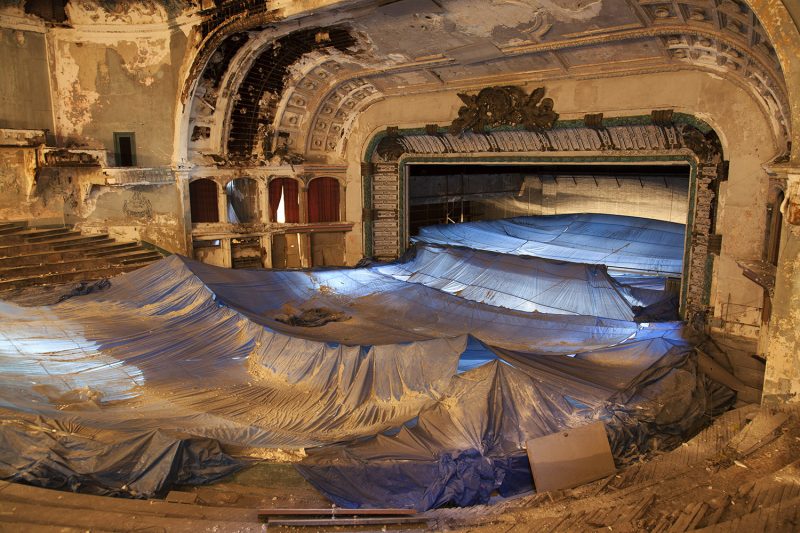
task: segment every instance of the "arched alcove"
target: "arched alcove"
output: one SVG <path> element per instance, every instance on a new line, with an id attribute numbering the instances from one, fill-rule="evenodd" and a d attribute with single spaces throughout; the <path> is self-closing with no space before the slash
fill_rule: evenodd
<path id="1" fill-rule="evenodd" d="M 308 186 L 308 220 L 310 223 L 329 222 L 335 222 L 340 221 L 341 217 L 340 200 L 341 196 L 339 180 L 331 177 L 321 177 L 311 180 Z"/>
<path id="2" fill-rule="evenodd" d="M 269 181 L 268 188 L 270 221 L 280 223 L 300 223 L 299 197 L 299 182 L 293 178 L 283 177 L 278 178 L 273 178 Z"/>
<path id="3" fill-rule="evenodd" d="M 251 178 L 236 178 L 227 183 L 226 188 L 228 221 L 232 223 L 249 223 L 258 222 L 260 218 L 258 207 L 258 182 Z"/>
<path id="4" fill-rule="evenodd" d="M 212 180 L 203 178 L 191 182 L 189 186 L 190 192 L 190 201 L 191 219 L 192 223 L 214 223 L 219 222 L 218 191 L 218 186 L 216 182 Z"/>

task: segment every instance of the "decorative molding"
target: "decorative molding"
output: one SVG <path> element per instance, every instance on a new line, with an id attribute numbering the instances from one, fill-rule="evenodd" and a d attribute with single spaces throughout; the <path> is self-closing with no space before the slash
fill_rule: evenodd
<path id="1" fill-rule="evenodd" d="M 468 129 L 476 133 L 482 132 L 487 128 L 496 128 L 502 126 L 523 126 L 526 130 L 551 129 L 559 115 L 553 110 L 554 104 L 552 98 L 544 98 L 545 90 L 542 86 L 534 90 L 528 96 L 522 88 L 511 86 L 495 86 L 482 89 L 475 95 L 464 93 L 458 93 L 459 98 L 466 104 L 458 110 L 458 117 L 451 124 L 448 131 L 452 134 L 460 134 Z"/>
<path id="2" fill-rule="evenodd" d="M 335 87 L 325 96 L 317 107 L 307 137 L 306 151 L 310 154 L 322 154 L 335 151 L 345 137 L 353 118 L 363 109 L 369 105 L 383 98 L 383 94 L 368 80 L 361 78 L 356 78 L 344 82 Z"/>
<path id="3" fill-rule="evenodd" d="M 770 119 L 776 139 L 787 140 L 790 127 L 788 96 L 777 56 L 757 18 L 744 4 L 730 0 L 619 0 L 626 2 L 644 26 L 617 26 L 550 37 L 551 32 L 529 42 L 500 47 L 498 61 L 504 66 L 499 74 L 470 76 L 467 71 L 456 79 L 443 80 L 431 72 L 431 68 L 453 68 L 459 62 L 441 55 L 402 61 L 390 60 L 365 52 L 319 57 L 316 66 L 305 71 L 302 79 L 288 83 L 283 95 L 286 105 L 277 112 L 268 135 L 274 137 L 278 131 L 289 131 L 288 149 L 316 160 L 334 160 L 343 153 L 349 128 L 361 111 L 376 101 L 392 95 L 440 91 L 445 86 L 451 89 L 486 86 L 495 83 L 510 83 L 558 78 L 591 79 L 648 72 L 693 69 L 718 73 L 752 93 Z M 644 42 L 662 50 L 662 57 L 638 62 L 610 57 L 599 64 L 573 65 L 563 64 L 531 72 L 525 62 L 531 57 L 547 58 L 558 52 L 578 51 L 621 43 L 640 44 Z M 196 59 L 202 62 L 214 40 L 252 30 L 252 38 L 240 55 L 244 58 L 263 50 L 265 41 L 282 39 L 281 27 L 263 27 L 270 19 L 267 12 L 259 12 L 251 18 L 224 20 L 207 36 Z M 200 111 L 192 111 L 193 125 L 211 126 L 211 140 L 199 139 L 193 144 L 200 152 L 228 143 L 229 128 L 203 120 Z M 298 26 L 344 24 L 355 28 L 365 11 L 355 15 L 353 21 L 343 21 L 332 15 L 323 22 L 319 17 L 310 17 Z M 245 75 L 231 78 L 232 86 L 221 89 L 235 94 Z M 359 32 L 360 43 L 366 52 L 370 48 L 368 32 Z M 233 61 L 230 69 L 247 71 L 253 62 L 243 65 Z M 400 84 L 394 79 L 400 75 L 416 81 Z M 201 73 L 195 62 L 189 82 Z M 206 105 L 199 102 L 194 108 L 205 111 Z M 493 125 L 484 119 L 485 127 L 498 127 Z M 298 67 L 304 70 L 307 57 Z M 298 106 L 295 96 L 303 97 Z M 317 80 L 317 71 L 325 75 Z M 520 60 L 517 68 L 511 63 Z M 464 108 L 470 110 L 471 100 Z"/>
<path id="4" fill-rule="evenodd" d="M 370 172 L 363 172 L 364 208 L 371 218 L 365 221 L 365 253 L 382 260 L 395 258 L 403 252 L 404 234 L 404 164 L 408 159 L 423 157 L 446 158 L 462 155 L 471 159 L 498 156 L 532 158 L 532 154 L 560 153 L 554 160 L 567 159 L 581 154 L 589 158 L 649 161 L 667 158 L 683 158 L 692 163 L 692 177 L 690 218 L 687 222 L 687 242 L 684 266 L 682 306 L 686 319 L 702 329 L 708 312 L 712 260 L 710 252 L 716 207 L 716 184 L 724 167 L 720 140 L 707 124 L 690 116 L 672 113 L 670 123 L 655 125 L 650 117 L 606 118 L 603 127 L 589 128 L 580 120 L 559 122 L 552 130 L 533 131 L 508 127 L 482 133 L 466 131 L 459 135 L 448 133 L 429 134 L 423 129 L 380 133 L 371 143 L 366 154 Z"/>

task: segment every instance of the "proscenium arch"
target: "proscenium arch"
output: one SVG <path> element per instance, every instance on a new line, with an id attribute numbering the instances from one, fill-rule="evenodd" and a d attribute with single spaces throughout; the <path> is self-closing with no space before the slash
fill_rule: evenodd
<path id="1" fill-rule="evenodd" d="M 761 21 L 783 68 L 787 79 L 800 81 L 797 77 L 800 72 L 800 60 L 796 60 L 796 51 L 800 45 L 800 36 L 785 7 L 780 4 L 776 6 L 766 0 L 745 0 L 747 4 Z M 605 41 L 622 42 L 636 35 L 664 35 L 686 33 L 699 36 L 710 35 L 703 27 L 677 24 L 663 25 L 656 27 L 620 32 L 587 36 L 565 46 L 602 45 Z M 232 35 L 235 30 L 221 26 L 213 31 L 204 39 L 202 52 L 198 53 L 187 77 L 182 95 L 186 100 L 182 112 L 186 116 L 191 111 L 191 97 L 197 86 L 197 81 L 210 55 L 209 50 L 223 42 L 227 32 Z M 266 29 L 254 40 L 261 40 L 261 45 L 286 34 L 276 17 L 266 17 L 263 13 L 251 19 L 239 19 L 235 27 L 236 32 L 254 30 L 270 22 L 279 30 Z M 188 153 L 189 117 L 184 116 L 176 134 L 176 161 L 185 160 Z M 321 16 L 311 15 L 298 18 L 292 30 L 307 28 L 314 25 L 333 24 L 347 24 L 351 21 L 328 16 L 327 20 Z M 346 78 L 337 78 L 336 83 L 325 87 L 328 95 L 343 83 L 365 76 L 369 77 L 377 74 L 376 70 L 365 67 L 359 71 L 351 73 Z M 714 72 L 732 80 L 737 77 L 694 63 L 688 64 L 674 64 L 672 68 Z M 321 93 L 317 108 L 311 111 L 303 127 L 307 133 L 325 100 Z M 798 122 L 792 119 L 800 113 L 800 102 L 790 102 L 792 106 L 786 117 L 786 122 Z M 310 137 L 299 139 L 303 152 L 309 153 Z M 548 43 L 541 46 L 542 51 L 560 47 L 561 43 Z M 471 88 L 467 85 L 454 83 L 448 88 L 453 89 Z M 756 96 L 761 89 L 751 83 L 747 86 Z M 342 157 L 342 153 L 330 153 L 327 157 L 335 159 Z M 628 70 L 614 75 L 636 74 L 636 70 Z M 362 112 L 373 102 L 366 102 L 356 113 Z M 769 114 L 768 106 L 762 99 L 758 101 Z M 800 99 L 797 95 L 787 95 L 792 101 Z M 281 116 L 276 116 L 274 126 L 280 124 Z M 760 68 L 769 71 L 769 65 L 762 64 Z M 796 152 L 800 141 L 792 144 Z M 264 38 L 263 34 L 271 32 L 269 39 Z M 228 139 L 220 138 L 219 143 L 226 143 Z M 741 47 L 741 43 L 734 43 L 733 48 Z M 719 40 L 719 34 L 710 36 Z M 792 133 L 797 142 L 798 133 Z M 746 83 L 736 78 L 736 83 Z M 241 54 L 252 58 L 253 54 Z M 513 77 L 512 72 L 503 75 Z M 573 73 L 565 77 L 575 77 Z M 760 61 L 758 57 L 753 56 L 756 61 Z"/>
<path id="2" fill-rule="evenodd" d="M 391 255 L 398 256 L 404 251 L 408 242 L 407 165 L 424 162 L 531 164 L 541 163 L 580 164 L 624 163 L 686 164 L 690 167 L 689 210 L 686 225 L 680 311 L 683 317 L 701 327 L 704 323 L 710 298 L 712 256 L 707 245 L 715 224 L 716 185 L 725 173 L 722 146 L 716 133 L 708 124 L 691 116 L 676 114 L 670 124 L 653 124 L 651 117 L 627 117 L 609 120 L 607 128 L 584 128 L 582 121 L 559 121 L 554 129 L 546 132 L 527 132 L 518 128 L 503 128 L 481 134 L 466 133 L 458 136 L 422 129 L 394 130 L 375 135 L 369 143 L 364 155 L 365 172 L 363 176 L 364 206 L 366 212 L 374 213 L 364 224 L 364 255 L 389 259 Z M 379 174 L 384 189 L 392 172 L 396 175 L 398 204 L 394 214 L 398 237 L 394 253 L 384 257 L 376 252 L 375 225 L 379 219 L 385 233 L 391 210 L 379 214 L 373 196 L 373 178 Z M 475 150 L 463 149 L 467 145 L 475 146 Z"/>

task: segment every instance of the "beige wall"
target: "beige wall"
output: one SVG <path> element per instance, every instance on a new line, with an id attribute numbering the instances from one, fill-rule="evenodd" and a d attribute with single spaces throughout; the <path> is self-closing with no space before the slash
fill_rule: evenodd
<path id="1" fill-rule="evenodd" d="M 27 129 L 53 129 L 52 112 L 50 102 L 50 89 L 48 76 L 47 55 L 45 43 L 45 34 L 37 32 L 0 28 L 0 128 Z"/>
<path id="2" fill-rule="evenodd" d="M 697 71 L 682 71 L 578 81 L 566 80 L 546 83 L 547 95 L 553 99 L 562 119 L 580 119 L 587 113 L 603 112 L 605 117 L 649 115 L 652 109 L 672 108 L 676 111 L 695 115 L 712 125 L 721 137 L 725 156 L 731 162 L 729 180 L 721 187 L 717 230 L 723 237 L 722 256 L 715 260 L 711 298 L 715 316 L 727 316 L 727 330 L 752 337 L 757 335 L 757 329 L 740 324 L 758 324 L 762 302 L 762 289 L 744 277 L 736 263 L 736 259 L 759 259 L 764 238 L 767 177 L 761 165 L 777 155 L 779 150 L 764 112 L 750 94 L 739 86 L 716 75 Z M 456 115 L 461 102 L 452 91 L 423 95 L 411 95 L 383 100 L 371 106 L 356 120 L 347 144 L 348 180 L 348 219 L 361 222 L 360 163 L 369 140 L 386 126 L 421 127 L 428 123 L 448 124 Z M 349 263 L 357 261 L 364 233 L 353 231 L 348 240 L 347 257 Z"/>
<path id="3" fill-rule="evenodd" d="M 85 29 L 54 29 L 47 35 L 51 52 L 51 71 L 57 137 L 62 144 L 105 149 L 112 164 L 114 160 L 113 132 L 134 132 L 138 167 L 171 166 L 179 73 L 186 49 L 186 37 L 182 32 L 165 27 L 127 33 L 95 32 Z"/>

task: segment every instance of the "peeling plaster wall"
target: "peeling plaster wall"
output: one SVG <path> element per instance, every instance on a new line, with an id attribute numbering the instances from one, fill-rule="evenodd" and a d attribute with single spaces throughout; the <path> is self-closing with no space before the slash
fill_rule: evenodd
<path id="1" fill-rule="evenodd" d="M 179 193 L 174 184 L 143 186 L 117 187 L 102 185 L 92 185 L 80 209 L 67 217 L 67 222 L 71 221 L 88 233 L 96 233 L 107 232 L 111 237 L 124 241 L 144 240 L 172 252 L 185 253 L 186 247 L 183 229 L 183 216 Z"/>
<path id="2" fill-rule="evenodd" d="M 763 403 L 771 405 L 779 405 L 785 402 L 796 403 L 800 401 L 800 339 L 800 226 L 785 224 L 783 230 L 775 294 L 773 301 L 772 319 L 770 325 L 770 342 L 763 391 Z M 790 193 L 800 191 L 800 173 L 788 175 Z"/>
<path id="3" fill-rule="evenodd" d="M 109 161 L 114 161 L 113 132 L 135 132 L 137 165 L 141 167 L 170 166 L 172 157 L 173 120 L 176 110 L 178 79 L 187 44 L 186 36 L 180 31 L 165 29 L 156 31 L 150 30 L 139 33 L 100 33 L 56 28 L 50 34 L 52 83 L 54 92 L 56 131 L 59 142 L 66 145 L 105 149 L 109 155 Z"/>
<path id="4" fill-rule="evenodd" d="M 581 118 L 587 113 L 603 112 L 606 117 L 648 115 L 654 109 L 672 108 L 679 112 L 696 115 L 711 124 L 720 135 L 725 155 L 730 161 L 729 180 L 721 186 L 716 232 L 723 235 L 722 255 L 714 260 L 711 302 L 714 316 L 726 318 L 725 331 L 751 337 L 757 336 L 763 294 L 761 288 L 743 276 L 736 259 L 760 259 L 765 231 L 764 207 L 767 202 L 768 179 L 761 165 L 776 155 L 779 149 L 774 140 L 768 120 L 749 93 L 737 85 L 717 76 L 697 71 L 683 71 L 675 73 L 660 73 L 580 81 L 563 80 L 544 84 L 563 120 Z M 431 94 L 389 98 L 373 105 L 356 120 L 347 145 L 348 180 L 347 195 L 348 220 L 361 221 L 362 198 L 360 165 L 370 139 L 388 126 L 419 127 L 432 123 L 447 124 L 455 118 L 462 103 L 453 91 Z M 347 263 L 352 264 L 358 260 L 364 236 L 359 223 L 347 237 Z"/>
<path id="5" fill-rule="evenodd" d="M 46 223 L 58 223 L 63 222 L 63 198 L 58 198 L 48 202 L 35 198 L 35 177 L 37 157 L 36 148 L 26 147 L 0 147 L 0 221 L 31 219 L 35 218 Z"/>
<path id="6" fill-rule="evenodd" d="M 53 129 L 53 124 L 48 73 L 45 35 L 37 32 L 3 28 L 0 31 L 0 128 L 31 129 Z"/>

